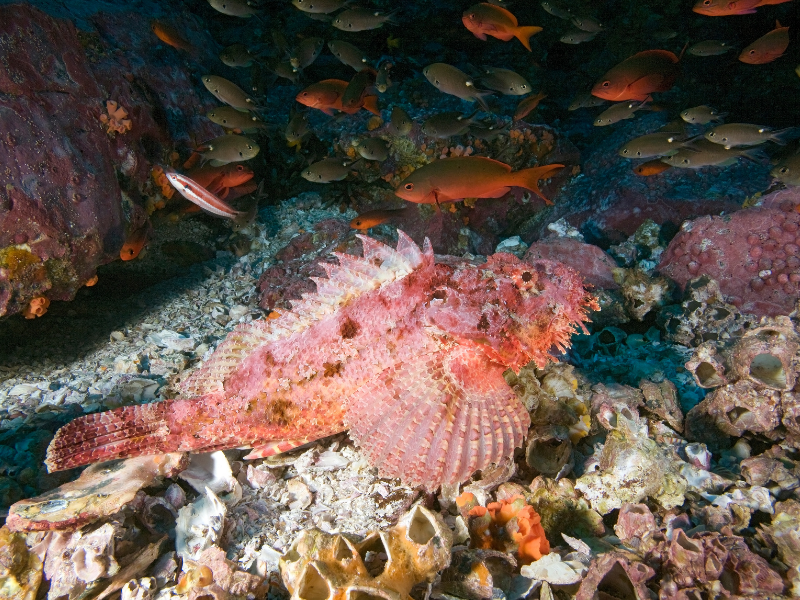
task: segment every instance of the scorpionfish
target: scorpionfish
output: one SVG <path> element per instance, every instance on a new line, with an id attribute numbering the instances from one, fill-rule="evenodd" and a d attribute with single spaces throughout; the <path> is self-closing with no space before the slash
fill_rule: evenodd
<path id="1" fill-rule="evenodd" d="M 279 311 L 279 317 L 242 324 L 232 331 L 206 362 L 180 385 L 183 397 L 83 416 L 60 428 L 49 446 L 46 462 L 51 472 L 119 458 L 179 451 L 205 452 L 239 447 L 253 448 L 245 458 L 265 457 L 347 430 L 382 476 L 399 478 L 405 483 L 434 490 L 441 485 L 462 483 L 478 470 L 511 457 L 529 430 L 529 414 L 502 375 L 509 368 L 517 371 L 532 360 L 544 367 L 553 347 L 564 350 L 577 326 L 582 327 L 596 301 L 586 292 L 579 274 L 558 262 L 543 260 L 527 263 L 508 253 L 496 253 L 479 265 L 451 258 L 437 264 L 427 238 L 422 249 L 400 230 L 396 249 L 360 234 L 364 257 L 335 253 L 339 264 L 321 263 L 328 277 L 313 278 L 318 290 L 293 303 L 291 311 Z"/>

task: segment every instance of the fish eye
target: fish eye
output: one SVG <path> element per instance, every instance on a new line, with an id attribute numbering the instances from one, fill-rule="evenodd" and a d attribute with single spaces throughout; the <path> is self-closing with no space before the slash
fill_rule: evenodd
<path id="1" fill-rule="evenodd" d="M 788 167 L 783 167 L 779 169 L 779 173 L 784 174 L 788 173 L 789 171 Z"/>
<path id="2" fill-rule="evenodd" d="M 523 282 L 527 283 L 531 281 L 533 277 L 531 273 L 527 271 L 526 271 L 521 274 L 521 278 Z"/>
<path id="3" fill-rule="evenodd" d="M 527 89 L 527 85 L 524 85 L 524 83 L 521 87 L 521 89 Z"/>
<path id="4" fill-rule="evenodd" d="M 713 0 L 704 0 L 703 5 L 706 6 L 710 6 L 713 4 Z"/>
<path id="5" fill-rule="evenodd" d="M 624 154 L 628 154 L 629 150 L 628 152 L 628 149 L 623 149 L 622 152 Z"/>
<path id="6" fill-rule="evenodd" d="M 726 142 L 729 140 L 727 139 L 729 138 L 726 137 L 722 138 L 723 143 L 724 142 Z"/>
<path id="7" fill-rule="evenodd" d="M 609 81 L 604 81 L 602 84 L 603 87 L 609 87 L 611 82 Z"/>
<path id="8" fill-rule="evenodd" d="M 639 151 L 636 152 L 637 156 L 641 156 L 641 152 Z"/>
<path id="9" fill-rule="evenodd" d="M 412 183 L 408 183 L 404 185 L 404 189 L 408 191 L 412 191 L 414 187 L 414 184 Z"/>
<path id="10" fill-rule="evenodd" d="M 754 55 L 756 54 L 756 50 L 754 49 L 752 50 L 750 50 L 749 53 L 750 55 Z"/>
<path id="11" fill-rule="evenodd" d="M 244 169 L 243 165 L 237 165 L 237 167 L 236 167 L 238 171 L 243 171 Z"/>
<path id="12" fill-rule="evenodd" d="M 709 132 L 708 135 L 708 137 L 715 137 L 715 132 Z"/>
<path id="13" fill-rule="evenodd" d="M 690 159 L 683 159 L 683 164 L 687 164 L 688 165 L 690 161 L 688 160 Z"/>
<path id="14" fill-rule="evenodd" d="M 240 155 L 238 156 L 243 156 L 243 153 L 241 152 L 237 153 Z"/>
<path id="15" fill-rule="evenodd" d="M 472 13 L 469 18 L 474 19 L 476 18 L 476 14 L 474 13 Z"/>

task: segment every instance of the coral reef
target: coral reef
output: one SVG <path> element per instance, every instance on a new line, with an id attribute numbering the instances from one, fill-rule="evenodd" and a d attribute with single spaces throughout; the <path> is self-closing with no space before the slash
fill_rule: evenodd
<path id="1" fill-rule="evenodd" d="M 761 206 L 745 209 L 724 217 L 707 217 L 685 222 L 666 250 L 658 267 L 659 271 L 672 279 L 683 289 L 690 280 L 705 274 L 716 281 L 725 301 L 735 306 L 742 312 L 762 316 L 774 316 L 791 312 L 799 297 L 797 283 L 800 279 L 800 262 L 797 230 L 800 223 L 800 215 L 794 209 L 798 203 L 797 192 L 780 191 L 764 198 Z"/>

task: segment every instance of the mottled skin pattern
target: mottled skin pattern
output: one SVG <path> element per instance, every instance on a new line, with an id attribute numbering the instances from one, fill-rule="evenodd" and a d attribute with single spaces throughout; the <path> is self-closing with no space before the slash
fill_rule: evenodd
<path id="1" fill-rule="evenodd" d="M 174 451 L 204 451 L 240 447 L 254 447 L 249 457 L 265 456 L 348 429 L 381 474 L 430 489 L 467 479 L 474 471 L 512 455 L 528 430 L 529 416 L 501 375 L 509 367 L 517 370 L 532 360 L 543 366 L 553 345 L 564 347 L 576 325 L 582 324 L 595 301 L 586 294 L 578 274 L 558 263 L 543 260 L 529 265 L 509 254 L 495 254 L 483 266 L 435 264 L 427 239 L 424 253 L 401 231 L 397 251 L 362 235 L 365 259 L 338 254 L 339 265 L 323 265 L 330 278 L 315 279 L 318 289 L 279 317 L 241 326 L 231 333 L 208 362 L 184 382 L 183 391 L 189 398 L 120 409 L 79 418 L 59 430 L 48 451 L 47 464 L 54 471 L 115 458 Z"/>

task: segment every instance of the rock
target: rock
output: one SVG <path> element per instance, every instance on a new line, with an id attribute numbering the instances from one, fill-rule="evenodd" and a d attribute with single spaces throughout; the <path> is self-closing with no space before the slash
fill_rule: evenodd
<path id="1" fill-rule="evenodd" d="M 614 281 L 613 272 L 617 265 L 611 256 L 598 247 L 572 238 L 564 237 L 549 237 L 532 244 L 523 258 L 529 262 L 541 259 L 557 260 L 578 271 L 586 282 L 599 289 L 616 289 L 620 286 Z"/>

